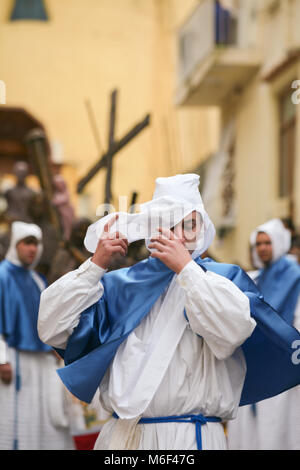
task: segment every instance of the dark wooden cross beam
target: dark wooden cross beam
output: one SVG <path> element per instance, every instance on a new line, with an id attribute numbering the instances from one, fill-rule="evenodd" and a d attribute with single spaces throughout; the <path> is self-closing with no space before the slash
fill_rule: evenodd
<path id="1" fill-rule="evenodd" d="M 110 122 L 109 129 L 108 142 L 108 146 L 109 150 L 113 145 L 114 143 L 116 112 L 117 90 L 112 91 L 111 99 Z M 111 201 L 112 195 L 111 191 L 112 169 L 112 159 L 113 157 L 110 153 L 107 157 L 107 163 L 106 167 L 107 169 L 105 189 L 105 194 L 104 199 L 107 204 Z"/>
<path id="2" fill-rule="evenodd" d="M 104 153 L 100 159 L 77 184 L 77 193 L 81 193 L 90 180 L 103 168 L 107 169 L 106 183 L 105 188 L 105 203 L 109 203 L 111 199 L 111 191 L 112 165 L 113 157 L 123 148 L 146 127 L 150 124 L 150 114 L 147 114 L 145 118 L 139 122 L 125 135 L 119 140 L 115 140 L 114 136 L 115 132 L 116 113 L 117 95 L 117 90 L 113 90 L 111 97 L 110 121 L 108 141 L 108 150 Z"/>

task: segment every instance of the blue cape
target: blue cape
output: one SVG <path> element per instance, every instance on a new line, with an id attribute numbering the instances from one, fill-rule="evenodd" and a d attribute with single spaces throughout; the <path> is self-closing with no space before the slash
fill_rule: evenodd
<path id="1" fill-rule="evenodd" d="M 261 270 L 255 280 L 257 286 L 263 295 L 266 301 L 272 304 L 272 305 L 277 311 L 289 324 L 293 324 L 295 310 L 300 293 L 300 268 L 298 264 L 290 260 L 285 257 L 281 257 L 269 266 Z"/>
<path id="2" fill-rule="evenodd" d="M 132 267 L 106 273 L 101 280 L 104 287 L 104 293 L 100 300 L 82 313 L 79 324 L 70 336 L 66 350 L 57 350 L 64 359 L 66 365 L 57 372 L 70 392 L 81 400 L 90 403 L 119 346 L 139 324 L 171 281 L 174 273 L 159 260 L 150 257 Z M 296 329 L 291 326 L 266 302 L 254 283 L 239 266 L 217 263 L 209 259 L 202 260 L 199 256 L 195 261 L 205 270 L 212 271 L 229 279 L 242 290 L 249 299 L 251 314 L 257 323 L 255 330 L 242 346 L 247 365 L 247 370 L 240 405 L 254 403 L 282 392 L 300 383 L 300 367 L 292 359 L 294 353 L 293 344 L 297 341 L 300 349 L 300 335 Z"/>
<path id="3" fill-rule="evenodd" d="M 17 266 L 4 259 L 0 264 L 0 332 L 5 338 L 8 345 L 19 350 L 28 351 L 50 351 L 52 348 L 42 342 L 39 338 L 37 330 L 37 322 L 41 292 L 38 286 L 32 277 L 29 270 L 22 267 Z"/>

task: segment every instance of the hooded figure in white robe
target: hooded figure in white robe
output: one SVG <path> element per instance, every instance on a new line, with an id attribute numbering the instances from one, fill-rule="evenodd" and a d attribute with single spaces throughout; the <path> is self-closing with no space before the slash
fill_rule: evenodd
<path id="1" fill-rule="evenodd" d="M 150 240 L 161 226 L 165 230 L 181 225 L 181 221 L 194 211 L 200 214 L 201 224 L 191 251 L 192 255 L 180 273 L 173 275 L 171 282 L 144 318 L 119 347 L 99 386 L 101 404 L 112 417 L 102 428 L 94 449 L 195 449 L 199 448 L 199 437 L 195 431 L 195 421 L 186 416 L 218 417 L 201 426 L 202 449 L 226 449 L 226 439 L 221 421 L 235 418 L 239 404 L 245 376 L 245 361 L 240 346 L 253 331 L 256 323 L 250 315 L 249 300 L 230 280 L 212 272 L 205 272 L 192 260 L 206 251 L 213 239 L 215 232 L 213 225 L 204 209 L 198 188 L 199 175 L 177 175 L 173 177 L 157 179 L 153 200 L 143 205 L 139 214 L 118 213 L 118 224 L 110 227 L 110 231 L 119 230 L 130 242 L 141 238 L 148 239 L 147 244 L 153 257 L 155 253 Z M 104 288 L 101 281 L 106 271 L 93 261 L 94 257 L 85 262 L 76 270 L 63 276 L 43 292 L 39 315 L 39 333 L 42 340 L 58 349 L 65 349 L 69 339 L 79 323 L 82 312 L 102 299 Z M 94 252 L 108 221 L 112 218 L 111 214 L 92 225 L 87 232 L 85 244 L 89 252 Z M 166 420 L 162 422 L 150 421 L 154 417 L 175 416 L 187 417 L 180 422 Z"/>
<path id="2" fill-rule="evenodd" d="M 41 291 L 46 287 L 45 279 L 33 270 L 42 254 L 42 234 L 38 225 L 15 221 L 12 225 L 10 246 L 5 258 L 0 264 L 0 295 L 1 299 L 0 316 L 0 450 L 54 450 L 73 449 L 74 445 L 69 430 L 68 419 L 64 408 L 65 392 L 57 376 L 56 371 L 58 361 L 53 350 L 42 342 L 38 336 L 37 327 L 37 318 Z M 20 253 L 20 243 L 37 248 L 26 254 L 28 258 L 26 264 Z"/>
<path id="3" fill-rule="evenodd" d="M 252 277 L 267 300 L 286 320 L 300 331 L 300 303 L 299 299 L 300 289 L 300 269 L 297 263 L 286 256 L 290 248 L 291 242 L 291 232 L 283 226 L 281 219 L 273 219 L 261 225 L 250 235 L 250 242 L 252 249 L 252 259 L 257 271 L 253 272 Z M 239 408 L 237 419 L 233 422 L 229 422 L 227 428 L 229 449 L 236 450 L 298 450 L 300 446 L 300 387 L 298 386 L 276 396 L 252 405 Z M 259 234 L 268 235 L 262 241 L 270 244 L 271 249 L 270 254 L 271 260 L 267 263 L 262 260 L 257 249 L 257 244 L 260 243 Z"/>
<path id="4" fill-rule="evenodd" d="M 85 241 L 86 249 L 95 254 L 76 270 L 63 276 L 44 291 L 41 297 L 38 327 L 40 336 L 46 344 L 50 344 L 64 357 L 65 365 L 58 373 L 69 390 L 82 400 L 90 402 L 99 386 L 101 404 L 112 417 L 102 428 L 94 449 L 180 450 L 211 449 L 225 449 L 227 445 L 222 422 L 235 419 L 239 405 L 263 399 L 300 383 L 300 369 L 290 364 L 291 341 L 300 339 L 298 332 L 291 327 L 265 302 L 251 279 L 237 266 L 218 263 L 201 257 L 213 240 L 215 230 L 204 208 L 199 191 L 199 175 L 188 174 L 157 179 L 153 200 L 142 205 L 139 214 L 110 214 L 89 227 Z M 126 253 L 127 243 L 144 238 L 152 256 L 132 267 L 105 273 L 114 253 Z M 287 372 L 284 379 L 278 376 L 278 367 L 269 369 L 270 380 L 265 381 L 265 362 L 269 357 L 266 350 L 275 354 Z"/>

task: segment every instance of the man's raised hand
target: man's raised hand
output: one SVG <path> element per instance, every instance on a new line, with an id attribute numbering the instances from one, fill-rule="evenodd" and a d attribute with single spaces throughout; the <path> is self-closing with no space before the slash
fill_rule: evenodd
<path id="1" fill-rule="evenodd" d="M 99 241 L 95 252 L 91 260 L 100 267 L 104 269 L 107 269 L 114 255 L 120 254 L 124 257 L 127 253 L 128 247 L 128 240 L 118 231 L 110 233 L 111 226 L 115 223 L 118 218 L 118 214 L 109 219 L 109 221 L 105 224 L 103 232 Z"/>

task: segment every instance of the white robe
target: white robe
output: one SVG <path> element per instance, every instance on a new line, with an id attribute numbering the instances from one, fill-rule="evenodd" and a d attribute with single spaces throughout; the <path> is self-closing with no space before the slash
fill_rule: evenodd
<path id="1" fill-rule="evenodd" d="M 183 449 L 188 450 L 196 449 L 195 425 L 191 423 L 166 423 L 136 424 L 140 417 L 154 417 L 200 413 L 206 416 L 216 416 L 226 421 L 236 417 L 246 371 L 244 358 L 240 345 L 251 335 L 256 324 L 250 314 L 248 298 L 228 279 L 210 272 L 205 272 L 192 260 L 178 275 L 174 275 L 172 282 L 139 325 L 120 346 L 100 385 L 100 397 L 102 406 L 109 412 L 117 412 L 123 419 L 111 418 L 103 427 L 96 444 L 95 449 L 122 449 L 129 448 L 159 450 Z M 76 270 L 67 274 L 46 289 L 41 296 L 38 328 L 42 341 L 59 348 L 65 348 L 69 336 L 78 323 L 82 311 L 99 300 L 103 293 L 103 286 L 99 281 L 104 271 L 89 260 Z M 208 423 L 202 427 L 203 449 L 225 449 L 227 444 L 222 423 Z M 189 323 L 184 318 L 183 307 L 185 307 Z"/>
<path id="2" fill-rule="evenodd" d="M 19 351 L 19 358 L 21 381 L 21 388 L 17 395 L 15 389 L 15 379 L 8 385 L 0 382 L 0 450 L 13 450 L 14 439 L 18 438 L 18 450 L 73 450 L 75 446 L 70 431 L 65 399 L 65 392 L 57 376 L 56 370 L 58 366 L 56 357 L 52 353 L 38 352 L 29 352 Z M 9 348 L 9 357 L 14 373 L 16 369 L 15 361 L 16 353 L 14 348 Z"/>
<path id="3" fill-rule="evenodd" d="M 59 365 L 56 357 L 51 352 L 39 352 L 19 351 L 19 369 L 21 384 L 20 390 L 16 393 L 15 387 L 16 375 L 16 357 L 17 351 L 13 348 L 8 347 L 2 335 L 0 335 L 0 356 L 1 362 L 8 362 L 12 365 L 13 379 L 10 384 L 5 384 L 0 379 L 0 450 L 12 450 L 14 446 L 14 441 L 18 440 L 18 450 L 74 450 L 75 446 L 70 430 L 65 391 L 57 375 L 56 370 Z M 41 290 L 45 288 L 44 280 L 33 271 L 31 272 L 33 278 Z"/>
<path id="4" fill-rule="evenodd" d="M 228 446 L 229 450 L 300 450 L 300 386 L 298 386 L 276 396 L 262 401 L 256 404 L 256 413 L 255 417 L 250 406 L 244 406 L 239 408 L 238 414 L 236 420 L 229 422 L 227 426 Z M 300 298 L 296 307 L 294 319 L 294 325 L 300 332 Z"/>

